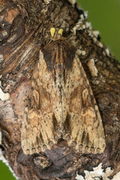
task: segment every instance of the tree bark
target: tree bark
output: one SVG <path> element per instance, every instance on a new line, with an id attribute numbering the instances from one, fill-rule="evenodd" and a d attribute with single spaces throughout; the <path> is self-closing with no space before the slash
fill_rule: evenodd
<path id="1" fill-rule="evenodd" d="M 54 179 L 70 180 L 75 179 L 76 172 L 82 174 L 84 170 L 89 170 L 101 163 L 103 164 L 103 168 L 110 166 L 114 169 L 112 176 L 120 171 L 120 108 L 120 65 L 105 46 L 100 42 L 100 38 L 96 31 L 93 31 L 90 25 L 87 21 L 86 13 L 83 10 L 71 5 L 68 1 L 62 0 L 47 1 L 39 0 L 19 0 L 21 1 L 0 0 L 0 12 L 0 68 L 1 94 L 4 92 L 4 96 L 0 94 L 0 130 L 2 135 L 1 144 L 1 148 L 5 157 L 18 178 L 22 180 L 41 180 Z M 61 141 L 57 144 L 53 145 L 51 149 L 44 152 L 35 153 L 31 155 L 25 155 L 21 146 L 21 125 L 18 119 L 23 113 L 28 102 L 31 87 L 30 80 L 35 66 L 38 61 L 40 49 L 44 47 L 52 41 L 50 30 L 54 26 L 56 30 L 63 29 L 63 37 L 79 51 L 80 60 L 85 71 L 101 114 L 105 135 L 106 147 L 103 153 L 88 153 L 75 151 L 74 147 L 69 147 L 66 141 Z"/>

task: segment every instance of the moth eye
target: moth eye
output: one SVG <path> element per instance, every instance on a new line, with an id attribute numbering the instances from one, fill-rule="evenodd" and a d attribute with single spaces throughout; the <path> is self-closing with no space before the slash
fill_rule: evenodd
<path id="1" fill-rule="evenodd" d="M 54 37 L 55 32 L 55 28 L 51 28 L 50 31 L 52 38 Z"/>

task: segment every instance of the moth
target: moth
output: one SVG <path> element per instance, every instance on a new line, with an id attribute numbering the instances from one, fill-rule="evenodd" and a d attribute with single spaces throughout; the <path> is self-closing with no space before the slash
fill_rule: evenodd
<path id="1" fill-rule="evenodd" d="M 49 44 L 44 47 L 40 52 L 39 56 L 39 60 L 34 69 L 33 74 L 31 79 L 32 89 L 32 95 L 30 98 L 30 102 L 28 107 L 26 107 L 23 120 L 21 131 L 21 136 L 22 148 L 25 154 L 29 154 L 38 153 L 47 149 L 51 149 L 53 144 L 57 144 L 58 140 L 62 139 L 66 140 L 69 146 L 74 146 L 75 150 L 88 153 L 102 153 L 106 147 L 104 131 L 102 121 L 98 107 L 90 85 L 85 72 L 80 61 L 79 56 L 75 47 L 67 42 L 64 38 L 61 38 L 54 40 Z"/>

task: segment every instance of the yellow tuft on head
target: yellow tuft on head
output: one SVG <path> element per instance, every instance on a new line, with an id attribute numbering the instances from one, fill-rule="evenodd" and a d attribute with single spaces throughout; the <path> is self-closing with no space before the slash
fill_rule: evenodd
<path id="1" fill-rule="evenodd" d="M 63 34 L 63 29 L 59 29 L 58 34 L 62 34 L 61 35 Z"/>
<path id="2" fill-rule="evenodd" d="M 51 28 L 50 31 L 52 38 L 54 37 L 55 32 L 55 28 Z"/>

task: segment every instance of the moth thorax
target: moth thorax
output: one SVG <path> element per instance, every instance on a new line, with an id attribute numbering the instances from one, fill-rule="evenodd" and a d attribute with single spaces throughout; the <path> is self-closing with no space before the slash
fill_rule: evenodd
<path id="1" fill-rule="evenodd" d="M 65 69 L 63 64 L 59 63 L 60 64 L 56 64 L 54 67 L 56 79 L 56 81 L 58 81 L 61 85 L 62 81 L 64 81 L 64 73 Z"/>

